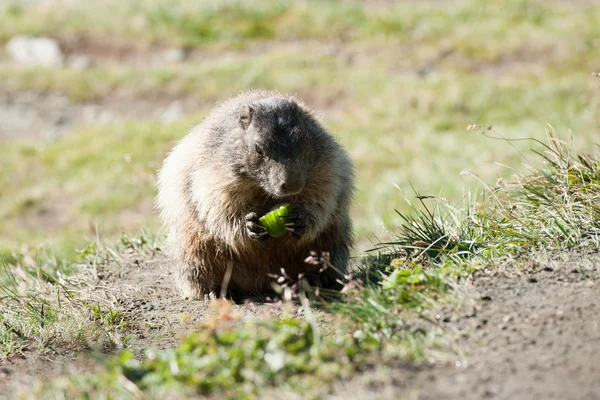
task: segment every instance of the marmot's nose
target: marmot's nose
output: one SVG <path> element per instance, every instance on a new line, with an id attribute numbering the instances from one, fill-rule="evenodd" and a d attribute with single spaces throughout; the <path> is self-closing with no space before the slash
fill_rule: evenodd
<path id="1" fill-rule="evenodd" d="M 293 180 L 295 181 L 291 181 L 285 182 L 280 185 L 280 190 L 281 192 L 286 194 L 287 195 L 291 195 L 299 193 L 303 188 L 304 184 L 305 183 L 301 180 Z"/>

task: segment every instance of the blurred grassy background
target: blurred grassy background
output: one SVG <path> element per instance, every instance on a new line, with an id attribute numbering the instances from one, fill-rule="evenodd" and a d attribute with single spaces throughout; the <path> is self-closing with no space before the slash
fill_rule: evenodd
<path id="1" fill-rule="evenodd" d="M 18 35 L 46 36 L 58 41 L 67 61 L 54 67 L 25 66 L 11 60 L 8 51 L 0 52 L 0 208 L 0 257 L 48 245 L 66 257 L 98 233 L 103 238 L 142 227 L 159 228 L 152 210 L 156 169 L 172 145 L 218 101 L 226 99 L 244 88 L 261 87 L 296 93 L 315 109 L 350 152 L 358 168 L 358 191 L 353 211 L 359 238 L 363 244 L 375 234 L 383 239 L 395 223 L 395 210 L 407 207 L 397 186 L 410 194 L 412 185 L 422 193 L 441 194 L 456 201 L 478 183 L 471 177 L 460 177 L 461 170 L 472 170 L 488 183 L 513 172 L 495 163 L 518 167 L 522 159 L 514 147 L 466 130 L 468 124 L 490 125 L 507 137 L 544 137 L 548 123 L 565 139 L 572 129 L 576 149 L 590 149 L 600 136 L 597 81 L 591 73 L 600 69 L 600 4 L 595 1 L 504 0 L 500 1 L 220 1 L 66 1 L 0 2 L 0 44 Z M 49 107 L 51 119 L 53 96 L 58 96 L 68 120 L 60 135 L 43 135 L 44 120 L 16 138 L 5 118 L 28 118 L 28 114 L 9 105 L 23 96 L 33 96 L 30 107 Z M 83 106 L 99 109 L 101 117 L 83 118 Z"/>

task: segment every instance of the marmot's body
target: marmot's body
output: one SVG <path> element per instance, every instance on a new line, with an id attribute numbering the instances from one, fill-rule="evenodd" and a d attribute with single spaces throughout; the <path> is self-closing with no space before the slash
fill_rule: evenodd
<path id="1" fill-rule="evenodd" d="M 345 151 L 321 125 L 305 105 L 292 97 L 264 91 L 252 91 L 238 95 L 215 108 L 205 120 L 191 130 L 172 150 L 159 173 L 157 207 L 168 230 L 167 244 L 177 268 L 177 284 L 184 298 L 200 298 L 210 293 L 219 294 L 228 268 L 233 268 L 227 289 L 235 293 L 257 293 L 271 290 L 269 274 L 281 274 L 282 267 L 293 278 L 300 272 L 312 273 L 315 267 L 303 262 L 312 251 L 329 251 L 331 263 L 340 271 L 346 270 L 353 239 L 349 210 L 353 189 L 353 165 Z M 293 208 L 286 225 L 290 234 L 279 238 L 269 238 L 265 230 L 258 223 L 258 218 L 280 203 L 291 203 Z M 323 286 L 333 285 L 340 276 L 331 267 L 324 272 Z"/>

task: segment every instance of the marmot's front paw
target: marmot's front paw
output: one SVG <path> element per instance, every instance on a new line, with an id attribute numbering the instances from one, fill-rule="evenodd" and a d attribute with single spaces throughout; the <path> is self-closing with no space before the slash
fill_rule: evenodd
<path id="1" fill-rule="evenodd" d="M 286 229 L 290 234 L 293 237 L 298 240 L 301 239 L 302 235 L 306 232 L 307 227 L 309 223 L 308 217 L 302 213 L 293 211 L 285 217 L 286 221 L 285 225 Z"/>
<path id="2" fill-rule="evenodd" d="M 264 241 L 268 239 L 269 235 L 267 231 L 264 227 L 259 224 L 259 217 L 255 212 L 251 212 L 245 216 L 246 225 L 245 225 L 247 234 L 251 239 L 259 241 Z"/>

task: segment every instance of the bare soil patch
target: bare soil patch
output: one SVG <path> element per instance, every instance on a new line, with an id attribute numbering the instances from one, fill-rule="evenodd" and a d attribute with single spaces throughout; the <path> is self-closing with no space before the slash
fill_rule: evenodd
<path id="1" fill-rule="evenodd" d="M 102 291 L 107 297 L 116 300 L 119 309 L 123 311 L 134 328 L 131 337 L 127 340 L 129 347 L 139 351 L 149 348 L 159 349 L 172 347 L 178 344 L 179 339 L 198 327 L 199 323 L 209 318 L 218 316 L 220 310 L 212 308 L 209 302 L 183 299 L 175 292 L 173 282 L 173 270 L 167 258 L 161 256 L 150 260 L 134 257 L 125 265 L 111 265 L 100 269 L 98 273 L 98 281 L 95 286 L 95 291 Z M 299 316 L 301 311 L 295 307 L 287 307 L 281 303 L 249 303 L 234 305 L 232 310 L 243 315 L 267 318 L 279 318 L 287 311 Z"/>
<path id="2" fill-rule="evenodd" d="M 169 98 L 157 99 L 150 97 L 146 99 L 132 99 L 125 96 L 116 95 L 112 98 L 104 101 L 93 103 L 78 103 L 71 100 L 65 94 L 45 92 L 0 90 L 0 141 L 30 139 L 55 140 L 68 134 L 79 124 L 104 124 L 127 120 L 143 120 L 152 119 L 169 122 L 182 118 L 185 114 L 198 109 L 199 102 L 189 98 Z"/>
<path id="3" fill-rule="evenodd" d="M 483 398 L 508 399 L 600 399 L 600 284 L 597 280 L 600 275 L 600 254 L 565 253 L 544 260 L 532 261 L 521 267 L 513 263 L 493 272 L 480 274 L 474 278 L 473 289 L 480 299 L 479 305 L 471 313 L 451 316 L 447 326 L 465 334 L 464 343 L 473 351 L 458 367 L 431 371 L 428 385 L 421 377 L 422 399 L 441 399 L 448 398 L 479 399 Z"/>
<path id="4" fill-rule="evenodd" d="M 476 274 L 466 286 L 467 300 L 462 310 L 450 308 L 439 310 L 431 315 L 447 333 L 458 335 L 458 343 L 466 355 L 451 362 L 437 365 L 383 366 L 337 388 L 334 398 L 355 399 L 372 397 L 376 392 L 376 398 L 387 399 L 405 398 L 422 400 L 437 399 L 600 399 L 600 253 L 567 252 L 550 256 L 534 256 L 526 261 L 510 262 L 496 270 L 487 270 Z"/>

